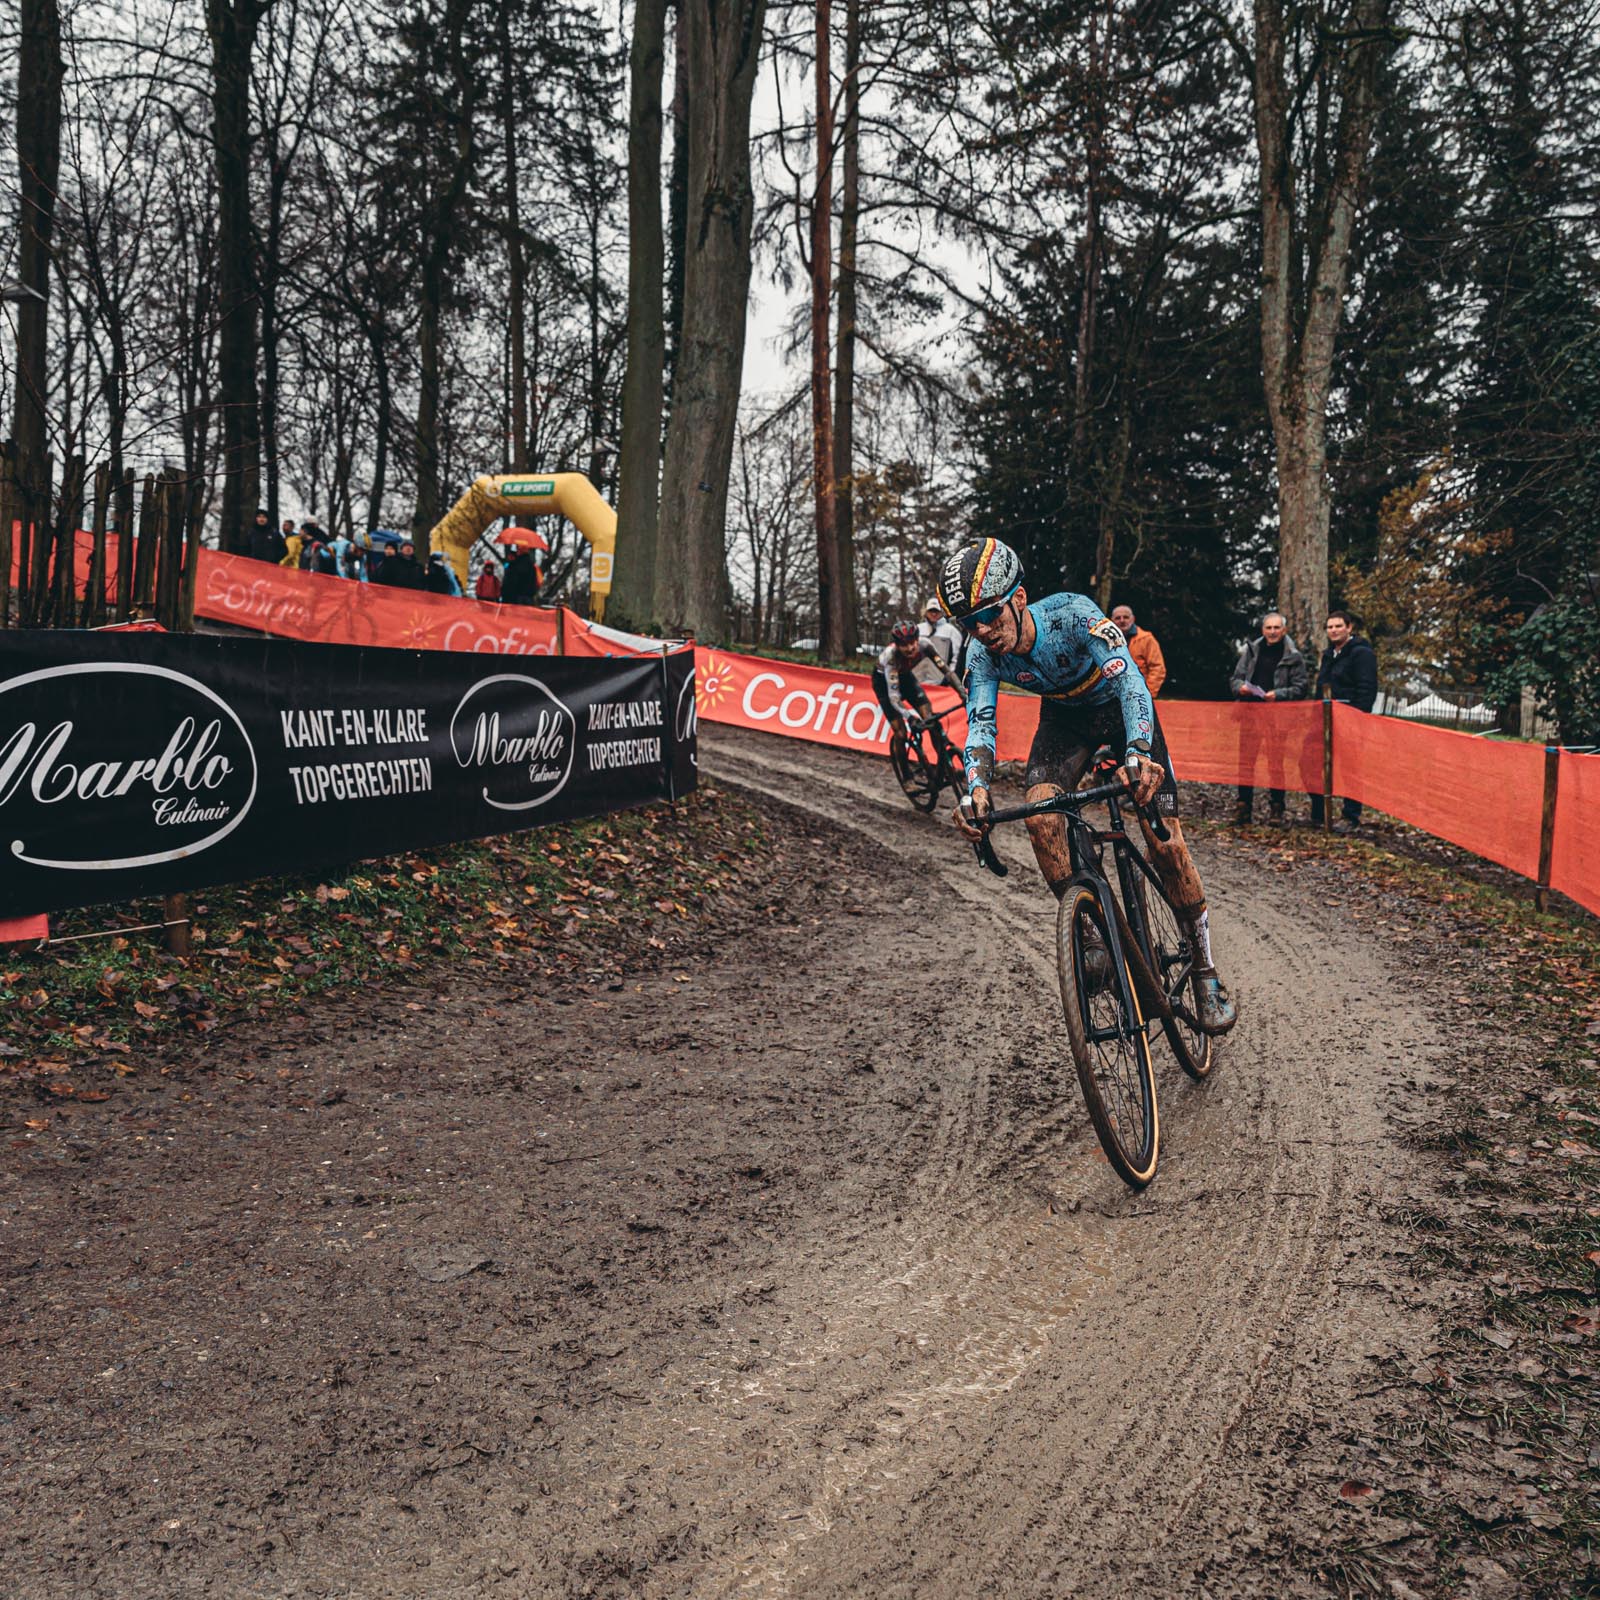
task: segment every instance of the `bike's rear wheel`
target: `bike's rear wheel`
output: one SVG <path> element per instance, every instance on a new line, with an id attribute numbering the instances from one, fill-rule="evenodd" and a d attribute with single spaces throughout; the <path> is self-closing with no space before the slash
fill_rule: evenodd
<path id="1" fill-rule="evenodd" d="M 1108 970 L 1114 944 L 1095 893 L 1081 884 L 1069 889 L 1057 912 L 1057 968 L 1066 1027 L 1083 1095 L 1099 1140 L 1111 1164 L 1128 1185 L 1141 1189 L 1155 1177 L 1159 1156 L 1159 1118 L 1147 1030 L 1132 979 L 1125 963 L 1120 974 Z"/>
<path id="2" fill-rule="evenodd" d="M 1208 1076 L 1214 1064 L 1214 1040 L 1198 1028 L 1200 1008 L 1192 940 L 1168 898 L 1135 869 L 1135 891 L 1150 945 L 1145 955 L 1152 974 L 1175 1013 L 1161 1023 L 1171 1050 L 1185 1072 L 1199 1082 Z"/>
<path id="3" fill-rule="evenodd" d="M 904 793 L 916 809 L 925 812 L 932 812 L 937 805 L 941 782 L 937 756 L 926 749 L 927 734 L 919 735 L 915 743 L 909 743 L 902 732 L 896 732 L 890 739 L 890 758 L 898 781 Z"/>

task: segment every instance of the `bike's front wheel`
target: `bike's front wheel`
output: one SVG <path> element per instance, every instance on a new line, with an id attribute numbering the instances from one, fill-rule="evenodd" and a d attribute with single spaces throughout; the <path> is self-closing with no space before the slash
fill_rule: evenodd
<path id="1" fill-rule="evenodd" d="M 1059 904 L 1057 923 L 1057 969 L 1067 1033 L 1084 1098 L 1099 1140 L 1111 1164 L 1128 1185 L 1141 1189 L 1155 1177 L 1159 1156 L 1159 1118 L 1147 1030 L 1130 971 L 1124 962 L 1121 973 L 1112 970 L 1113 942 L 1096 895 L 1086 886 L 1074 885 Z"/>
<path id="2" fill-rule="evenodd" d="M 919 735 L 914 743 L 909 743 L 901 731 L 891 735 L 889 754 L 897 779 L 906 796 L 918 811 L 931 812 L 937 806 L 941 783 L 938 763 L 926 750 L 927 735 Z"/>

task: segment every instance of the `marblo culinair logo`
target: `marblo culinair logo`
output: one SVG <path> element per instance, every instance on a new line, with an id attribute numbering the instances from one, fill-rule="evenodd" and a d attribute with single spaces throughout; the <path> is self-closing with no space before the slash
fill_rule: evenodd
<path id="1" fill-rule="evenodd" d="M 136 868 L 193 856 L 217 844 L 243 821 L 257 794 L 257 763 L 245 726 L 225 701 L 197 680 L 164 667 L 95 662 L 39 670 L 0 683 L 0 837 L 7 855 L 36 867 L 71 870 L 108 870 Z"/>
<path id="2" fill-rule="evenodd" d="M 570 777 L 576 749 L 576 721 L 573 712 L 538 679 L 518 674 L 501 674 L 480 680 L 465 693 L 451 720 L 450 737 L 458 765 L 483 775 L 483 799 L 498 810 L 526 810 L 546 803 L 559 793 Z"/>

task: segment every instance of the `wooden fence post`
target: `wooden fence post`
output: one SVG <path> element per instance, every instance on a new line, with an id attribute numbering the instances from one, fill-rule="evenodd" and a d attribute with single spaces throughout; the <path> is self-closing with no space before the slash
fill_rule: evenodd
<path id="1" fill-rule="evenodd" d="M 0 446 L 0 628 L 7 628 L 11 625 L 12 597 L 13 525 L 23 514 L 17 482 L 16 447 L 10 440 Z"/>
<path id="2" fill-rule="evenodd" d="M 50 557 L 52 527 L 49 513 L 54 460 L 46 456 L 41 465 L 28 456 L 23 459 L 23 490 L 27 507 L 25 527 L 32 526 L 28 539 L 29 565 L 26 582 L 26 604 L 24 620 L 28 626 L 43 625 L 49 597 Z"/>
<path id="3" fill-rule="evenodd" d="M 177 602 L 176 623 L 178 631 L 193 632 L 197 592 L 199 557 L 203 543 L 200 510 L 200 481 L 197 477 L 183 486 L 184 521 L 186 532 L 182 573 Z"/>
<path id="4" fill-rule="evenodd" d="M 134 522 L 135 476 L 133 468 L 126 468 L 115 487 L 115 523 L 117 535 L 117 566 L 114 616 L 117 621 L 125 622 L 129 619 L 133 589 L 133 573 L 135 557 Z"/>
<path id="5" fill-rule="evenodd" d="M 145 618 L 153 614 L 155 568 L 163 503 L 157 493 L 155 476 L 147 474 L 143 483 L 138 520 L 137 547 L 130 610 Z"/>
<path id="6" fill-rule="evenodd" d="M 81 616 L 83 627 L 96 628 L 104 625 L 106 610 L 107 530 L 111 485 L 111 468 L 103 462 L 95 469 L 93 491 L 93 507 L 91 528 L 93 539 L 87 584 Z"/>
<path id="7" fill-rule="evenodd" d="M 165 895 L 163 906 L 163 916 L 167 946 L 170 952 L 176 956 L 186 957 L 191 953 L 190 925 L 187 895 L 182 893 Z"/>
<path id="8" fill-rule="evenodd" d="M 1334 797 L 1333 787 L 1333 704 L 1330 688 L 1325 686 L 1323 696 L 1323 794 L 1324 806 L 1323 825 L 1324 831 L 1330 831 L 1332 826 Z"/>
<path id="9" fill-rule="evenodd" d="M 1538 872 L 1535 894 L 1536 909 L 1541 912 L 1548 911 L 1553 854 L 1553 840 L 1560 767 L 1560 747 L 1546 745 Z"/>
<path id="10" fill-rule="evenodd" d="M 54 521 L 54 564 L 49 620 L 51 625 L 64 628 L 74 626 L 77 620 L 76 534 L 82 519 L 86 463 L 82 455 L 68 457 L 64 465 L 59 502 Z"/>
<path id="11" fill-rule="evenodd" d="M 160 548 L 155 591 L 156 616 L 162 627 L 170 631 L 176 631 L 186 506 L 186 495 L 175 468 L 163 469 L 159 492 L 162 508 L 160 528 Z"/>

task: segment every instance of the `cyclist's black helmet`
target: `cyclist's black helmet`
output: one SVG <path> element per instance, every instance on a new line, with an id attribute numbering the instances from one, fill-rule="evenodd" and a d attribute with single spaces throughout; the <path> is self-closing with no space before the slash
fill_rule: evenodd
<path id="1" fill-rule="evenodd" d="M 1023 582 L 1024 574 L 1020 559 L 1012 548 L 994 538 L 966 544 L 948 558 L 940 576 L 937 596 L 946 614 L 959 623 L 978 612 L 988 610 L 1007 601 Z"/>
<path id="2" fill-rule="evenodd" d="M 897 645 L 908 645 L 914 643 L 919 638 L 917 626 L 913 622 L 902 620 L 894 625 L 891 634 L 892 642 Z"/>

